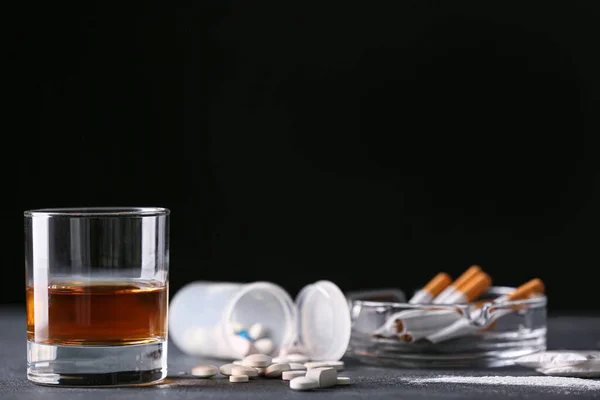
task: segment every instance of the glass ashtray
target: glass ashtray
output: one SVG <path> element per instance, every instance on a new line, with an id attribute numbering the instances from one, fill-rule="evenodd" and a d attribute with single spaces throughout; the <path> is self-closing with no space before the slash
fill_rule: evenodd
<path id="1" fill-rule="evenodd" d="M 411 304 L 403 302 L 382 300 L 382 296 L 377 296 L 376 291 L 349 293 L 347 297 L 351 313 L 352 329 L 350 341 L 346 356 L 368 364 L 415 368 L 480 367 L 498 367 L 511 365 L 516 358 L 546 349 L 546 311 L 547 299 L 545 295 L 537 295 L 524 300 L 515 301 L 491 302 L 512 292 L 515 288 L 494 286 L 487 290 L 477 302 L 465 304 Z"/>

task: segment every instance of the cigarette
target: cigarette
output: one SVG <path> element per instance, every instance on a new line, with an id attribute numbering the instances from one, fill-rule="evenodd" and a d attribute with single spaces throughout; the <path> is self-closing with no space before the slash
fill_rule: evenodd
<path id="1" fill-rule="evenodd" d="M 456 291 L 448 296 L 444 303 L 457 304 L 468 303 L 477 298 L 491 286 L 492 281 L 489 275 L 483 271 L 479 271 L 473 275 L 470 279 L 457 286 Z"/>
<path id="2" fill-rule="evenodd" d="M 451 284 L 452 278 L 448 274 L 444 272 L 440 272 L 432 279 L 420 290 L 417 291 L 409 301 L 410 304 L 425 304 L 429 303 L 445 289 Z"/>
<path id="3" fill-rule="evenodd" d="M 473 265 L 465 271 L 452 283 L 447 287 L 433 299 L 432 303 L 437 304 L 450 303 L 447 301 L 447 298 L 456 292 L 457 288 L 472 278 L 477 273 L 481 272 L 481 268 L 477 265 Z"/>
<path id="4" fill-rule="evenodd" d="M 512 309 L 500 309 L 490 314 L 490 318 L 482 325 L 473 325 L 471 322 L 472 319 L 461 319 L 435 333 L 425 337 L 430 343 L 437 343 L 457 337 L 489 329 L 494 322 L 499 318 L 515 311 L 513 307 Z M 535 278 L 518 287 L 514 291 L 507 295 L 498 297 L 489 303 L 497 304 L 508 301 L 517 301 L 527 298 L 533 294 L 543 292 L 545 289 L 543 282 L 539 279 Z M 483 317 L 480 310 L 475 311 L 479 314 L 474 317 L 479 318 Z"/>

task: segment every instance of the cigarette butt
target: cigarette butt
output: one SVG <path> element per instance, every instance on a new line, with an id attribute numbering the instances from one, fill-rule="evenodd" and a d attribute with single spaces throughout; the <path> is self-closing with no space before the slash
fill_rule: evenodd
<path id="1" fill-rule="evenodd" d="M 491 286 L 492 281 L 490 277 L 487 273 L 480 271 L 474 275 L 471 279 L 467 281 L 457 288 L 458 292 L 462 293 L 467 302 L 469 302 L 477 298 L 486 290 Z"/>
<path id="2" fill-rule="evenodd" d="M 531 295 L 535 293 L 543 293 L 545 289 L 544 283 L 538 278 L 535 278 L 522 285 L 517 288 L 512 292 L 506 296 L 506 301 L 512 301 L 526 299 Z"/>
<path id="3" fill-rule="evenodd" d="M 470 280 L 475 274 L 481 272 L 481 268 L 477 265 L 473 265 L 466 270 L 453 282 L 434 298 L 433 303 L 439 304 L 446 303 L 452 303 L 447 300 L 456 293 L 457 288 L 462 285 L 466 282 Z"/>
<path id="4" fill-rule="evenodd" d="M 440 272 L 424 286 L 421 290 L 417 291 L 413 297 L 408 302 L 412 304 L 423 303 L 429 303 L 452 282 L 452 278 L 448 274 L 444 272 Z"/>
<path id="5" fill-rule="evenodd" d="M 456 280 L 453 284 L 453 286 L 457 287 L 457 288 L 469 281 L 477 274 L 481 272 L 482 272 L 481 269 L 478 265 L 474 265 L 469 268 L 462 274 Z"/>

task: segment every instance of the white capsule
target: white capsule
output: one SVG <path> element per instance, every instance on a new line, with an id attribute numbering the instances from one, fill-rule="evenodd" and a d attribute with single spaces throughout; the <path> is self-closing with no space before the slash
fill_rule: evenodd
<path id="1" fill-rule="evenodd" d="M 306 371 L 297 370 L 293 371 L 291 370 L 289 371 L 283 371 L 282 374 L 282 380 L 291 380 L 297 377 L 305 376 L 306 375 Z"/>
<path id="2" fill-rule="evenodd" d="M 231 375 L 245 375 L 249 377 L 254 377 L 258 376 L 258 372 L 255 368 L 247 366 L 241 365 L 234 365 L 231 369 Z"/>
<path id="3" fill-rule="evenodd" d="M 272 359 L 270 356 L 262 354 L 253 354 L 244 358 L 243 362 L 246 366 L 266 368 L 272 364 Z"/>
<path id="4" fill-rule="evenodd" d="M 262 338 L 264 337 L 266 333 L 266 329 L 263 325 L 259 323 L 254 323 L 248 330 L 248 334 L 253 340 L 257 340 Z"/>
<path id="5" fill-rule="evenodd" d="M 191 375 L 201 378 L 209 378 L 216 375 L 219 371 L 215 366 L 211 365 L 200 365 L 193 367 L 191 371 Z"/>
<path id="6" fill-rule="evenodd" d="M 274 349 L 274 344 L 272 340 L 268 338 L 263 338 L 257 340 L 253 343 L 258 353 L 268 355 L 272 353 Z"/>
<path id="7" fill-rule="evenodd" d="M 252 342 L 242 337 L 237 335 L 233 335 L 230 339 L 232 348 L 239 357 L 244 357 L 251 353 L 252 346 Z"/>
<path id="8" fill-rule="evenodd" d="M 281 377 L 283 372 L 288 370 L 289 372 L 290 368 L 289 364 L 283 363 L 281 364 L 273 364 L 266 368 L 265 375 L 268 378 L 276 378 Z"/>
<path id="9" fill-rule="evenodd" d="M 322 388 L 334 386 L 337 384 L 337 372 L 334 368 L 330 367 L 325 367 L 321 368 L 316 368 L 308 369 L 306 374 L 306 378 L 313 380 L 317 382 L 319 387 Z"/>
<path id="10" fill-rule="evenodd" d="M 310 379 L 306 377 L 297 377 L 290 380 L 290 388 L 294 390 L 300 390 L 298 391 L 309 390 L 314 389 L 319 387 L 318 382 L 312 379 Z"/>
<path id="11" fill-rule="evenodd" d="M 338 376 L 336 385 L 350 385 L 352 382 L 351 378 L 347 377 Z"/>
<path id="12" fill-rule="evenodd" d="M 304 365 L 300 363 L 288 363 L 290 367 L 290 370 L 296 371 L 306 371 L 307 369 L 308 368 Z"/>
<path id="13" fill-rule="evenodd" d="M 238 322 L 234 322 L 236 321 L 232 322 L 231 321 L 231 325 L 233 333 L 237 333 L 245 329 L 244 325 Z"/>
<path id="14" fill-rule="evenodd" d="M 229 376 L 229 381 L 234 383 L 247 382 L 249 381 L 249 377 L 246 375 L 233 375 Z"/>

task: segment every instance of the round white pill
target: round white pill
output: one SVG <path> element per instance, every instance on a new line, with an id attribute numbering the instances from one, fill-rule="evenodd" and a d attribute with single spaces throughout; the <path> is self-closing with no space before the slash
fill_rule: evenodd
<path id="1" fill-rule="evenodd" d="M 191 371 L 191 375 L 201 378 L 209 378 L 216 375 L 219 371 L 215 366 L 211 365 L 200 365 L 193 367 Z"/>
<path id="2" fill-rule="evenodd" d="M 297 377 L 290 380 L 290 388 L 294 390 L 309 390 L 313 389 L 318 388 L 318 384 L 315 380 L 304 377 Z"/>
<path id="3" fill-rule="evenodd" d="M 237 375 L 245 375 L 249 377 L 254 377 L 258 376 L 258 372 L 255 368 L 242 365 L 234 365 L 231 369 L 231 374 L 232 376 Z"/>
<path id="4" fill-rule="evenodd" d="M 309 357 L 303 354 L 297 353 L 293 353 L 286 355 L 286 359 L 290 362 L 300 363 L 304 363 L 309 361 Z"/>
<path id="5" fill-rule="evenodd" d="M 253 354 L 244 358 L 243 363 L 244 365 L 252 367 L 261 367 L 265 368 L 271 365 L 272 363 L 272 359 L 270 356 L 262 354 Z"/>
<path id="6" fill-rule="evenodd" d="M 230 382 L 238 383 L 243 382 L 247 382 L 249 381 L 249 377 L 246 375 L 232 375 L 228 377 Z"/>
<path id="7" fill-rule="evenodd" d="M 257 340 L 253 343 L 253 344 L 258 352 L 259 353 L 268 355 L 272 353 L 274 349 L 274 344 L 272 340 L 268 338 L 262 338 Z"/>
<path id="8" fill-rule="evenodd" d="M 288 363 L 290 367 L 290 370 L 295 371 L 305 371 L 308 369 L 303 364 L 299 363 Z"/>
<path id="9" fill-rule="evenodd" d="M 352 381 L 349 377 L 346 377 L 338 376 L 336 385 L 349 385 L 353 382 Z"/>
<path id="10" fill-rule="evenodd" d="M 265 375 L 266 377 L 271 378 L 276 378 L 281 377 L 283 372 L 288 370 L 289 372 L 290 368 L 289 364 L 283 363 L 280 364 L 273 364 L 266 368 Z"/>
<path id="11" fill-rule="evenodd" d="M 248 334 L 253 340 L 257 340 L 262 338 L 264 337 L 266 333 L 266 329 L 262 324 L 258 323 L 253 323 L 248 330 Z"/>
<path id="12" fill-rule="evenodd" d="M 290 380 L 297 377 L 302 377 L 306 375 L 306 371 L 295 370 L 295 371 L 289 370 L 291 371 L 283 371 L 282 374 L 282 379 L 285 380 Z"/>
<path id="13" fill-rule="evenodd" d="M 232 366 L 233 367 L 237 365 L 233 364 L 229 363 L 231 364 L 225 364 L 220 366 L 219 368 L 219 372 L 223 375 L 227 376 L 231 375 Z"/>

